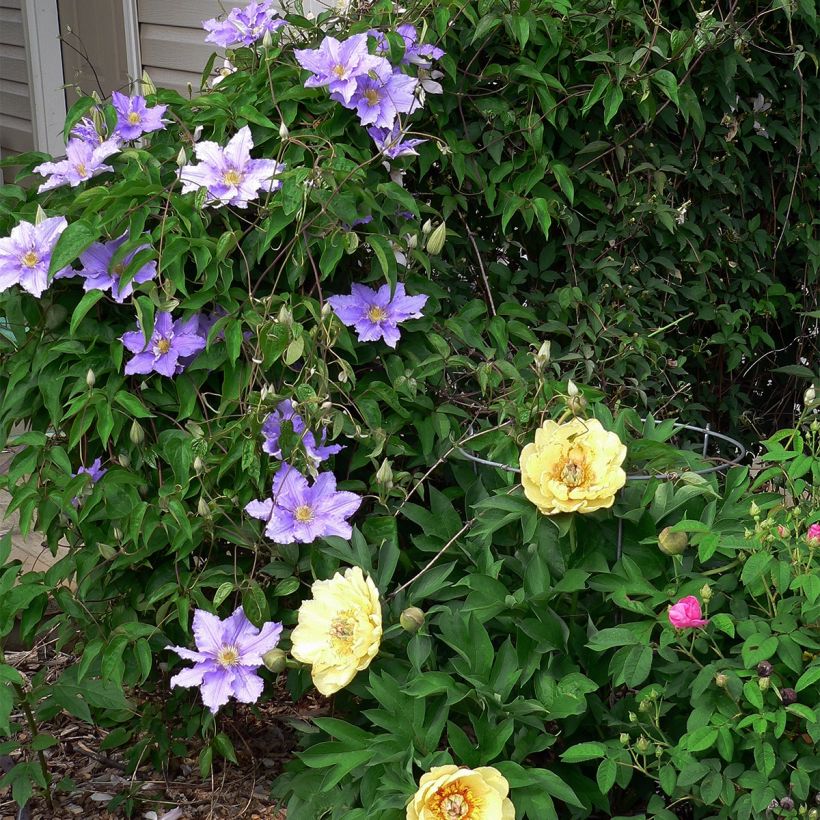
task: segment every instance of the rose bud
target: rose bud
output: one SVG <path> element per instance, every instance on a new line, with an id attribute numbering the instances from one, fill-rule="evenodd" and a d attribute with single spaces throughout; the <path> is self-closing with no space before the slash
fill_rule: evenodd
<path id="1" fill-rule="evenodd" d="M 687 549 L 689 542 L 688 534 L 685 532 L 672 532 L 671 527 L 666 527 L 660 533 L 658 537 L 658 546 L 661 552 L 670 556 L 680 555 Z"/>

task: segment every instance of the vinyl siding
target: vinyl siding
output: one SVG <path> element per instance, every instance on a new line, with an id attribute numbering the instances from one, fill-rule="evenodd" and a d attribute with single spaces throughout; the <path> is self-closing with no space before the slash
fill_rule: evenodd
<path id="1" fill-rule="evenodd" d="M 34 149 L 34 144 L 28 70 L 24 42 L 21 0 L 0 0 L 0 155 L 5 156 Z"/>

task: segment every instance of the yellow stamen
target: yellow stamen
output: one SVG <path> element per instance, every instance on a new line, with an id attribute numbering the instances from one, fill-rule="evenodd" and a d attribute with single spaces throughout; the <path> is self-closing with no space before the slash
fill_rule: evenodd
<path id="1" fill-rule="evenodd" d="M 373 88 L 369 88 L 364 92 L 364 96 L 370 106 L 374 106 L 378 104 L 380 99 L 379 94 L 377 90 Z"/>
<path id="2" fill-rule="evenodd" d="M 84 177 L 88 175 L 87 169 L 85 163 L 79 163 L 74 166 L 79 176 Z"/>
<path id="3" fill-rule="evenodd" d="M 333 73 L 340 79 L 342 79 L 346 70 L 344 65 L 338 64 L 333 69 Z"/>
<path id="4" fill-rule="evenodd" d="M 227 171 L 223 175 L 223 180 L 226 185 L 233 186 L 238 186 L 243 181 L 243 175 L 237 171 L 232 169 Z"/>
<path id="5" fill-rule="evenodd" d="M 131 112 L 128 116 L 128 120 L 129 124 L 134 125 L 138 125 L 141 121 L 141 117 L 139 113 L 135 112 Z"/>
<path id="6" fill-rule="evenodd" d="M 171 344 L 170 340 L 165 338 L 161 338 L 158 342 L 156 346 L 156 351 L 160 354 L 166 354 L 170 350 Z"/>
<path id="7" fill-rule="evenodd" d="M 217 654 L 217 663 L 224 668 L 229 668 L 239 664 L 239 651 L 235 646 L 230 645 L 221 647 Z"/>
<path id="8" fill-rule="evenodd" d="M 301 523 L 305 523 L 310 522 L 313 518 L 313 511 L 311 507 L 307 505 L 300 505 L 295 509 L 294 516 L 296 520 Z"/>
<path id="9" fill-rule="evenodd" d="M 576 487 L 584 483 L 585 471 L 585 465 L 572 460 L 568 460 L 562 465 L 560 473 L 560 479 L 562 483 L 569 487 Z"/>
<path id="10" fill-rule="evenodd" d="M 373 306 L 368 310 L 367 315 L 370 320 L 375 323 L 383 321 L 387 316 L 386 311 L 382 308 L 377 306 Z"/>
<path id="11" fill-rule="evenodd" d="M 341 654 L 350 654 L 355 635 L 356 617 L 356 613 L 352 610 L 339 613 L 337 617 L 331 622 L 329 633 L 331 643 L 335 651 Z"/>
<path id="12" fill-rule="evenodd" d="M 26 267 L 30 268 L 34 268 L 39 261 L 39 255 L 34 251 L 30 249 L 21 259 L 21 263 Z"/>

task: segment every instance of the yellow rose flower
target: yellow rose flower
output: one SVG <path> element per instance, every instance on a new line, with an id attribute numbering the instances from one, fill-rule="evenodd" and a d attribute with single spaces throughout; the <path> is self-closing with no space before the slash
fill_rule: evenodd
<path id="1" fill-rule="evenodd" d="M 547 515 L 570 512 L 587 513 L 612 506 L 617 492 L 626 483 L 626 475 L 621 466 L 626 456 L 626 448 L 617 435 L 604 429 L 598 420 L 575 417 L 561 425 L 551 420 L 547 421 L 536 431 L 535 442 L 524 446 L 520 456 L 520 465 L 525 496 Z"/>
<path id="2" fill-rule="evenodd" d="M 352 681 L 357 672 L 366 668 L 378 652 L 382 633 L 382 619 L 379 593 L 372 580 L 364 575 L 360 567 L 352 567 L 328 580 L 315 581 L 312 587 L 312 599 L 303 602 L 298 613 L 298 623 L 292 634 L 292 657 L 301 662 L 312 666 L 311 673 L 314 684 L 320 693 L 327 695 L 337 692 Z"/>
<path id="3" fill-rule="evenodd" d="M 509 783 L 494 767 L 483 767 L 475 769 L 461 768 L 452 764 L 433 768 L 421 777 L 418 790 L 406 809 L 406 820 L 515 820 L 515 808 L 508 797 Z"/>

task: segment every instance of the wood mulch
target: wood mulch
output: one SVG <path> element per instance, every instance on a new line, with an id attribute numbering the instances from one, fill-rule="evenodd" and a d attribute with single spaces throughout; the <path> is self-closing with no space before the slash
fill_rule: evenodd
<path id="1" fill-rule="evenodd" d="M 109 820 L 127 817 L 122 807 L 110 811 L 107 806 L 114 797 L 129 795 L 136 798 L 136 808 L 130 817 L 142 820 L 198 820 L 284 820 L 286 814 L 270 797 L 271 786 L 295 747 L 296 735 L 291 723 L 327 712 L 327 705 L 321 698 L 307 697 L 294 705 L 281 680 L 271 699 L 255 707 L 237 704 L 232 714 L 222 717 L 220 727 L 233 741 L 239 765 L 215 763 L 210 783 L 201 780 L 196 749 L 191 743 L 191 756 L 174 761 L 168 772 L 162 773 L 145 764 L 129 775 L 123 750 L 101 750 L 100 746 L 108 731 L 82 722 L 64 712 L 39 730 L 56 736 L 58 743 L 45 751 L 53 784 L 67 778 L 74 782 L 69 790 L 54 789 L 53 808 L 47 807 L 42 797 L 34 796 L 21 811 L 12 800 L 9 789 L 0 790 L 0 820 Z M 26 652 L 6 652 L 6 662 L 14 666 L 26 680 L 46 665 L 48 678 L 56 678 L 60 671 L 77 659 L 62 653 L 49 652 L 44 655 L 42 646 Z M 7 770 L 22 757 L 22 751 L 0 758 L 0 768 Z M 23 714 L 12 713 L 12 721 L 24 726 Z M 26 731 L 16 736 L 23 743 L 30 739 Z"/>

